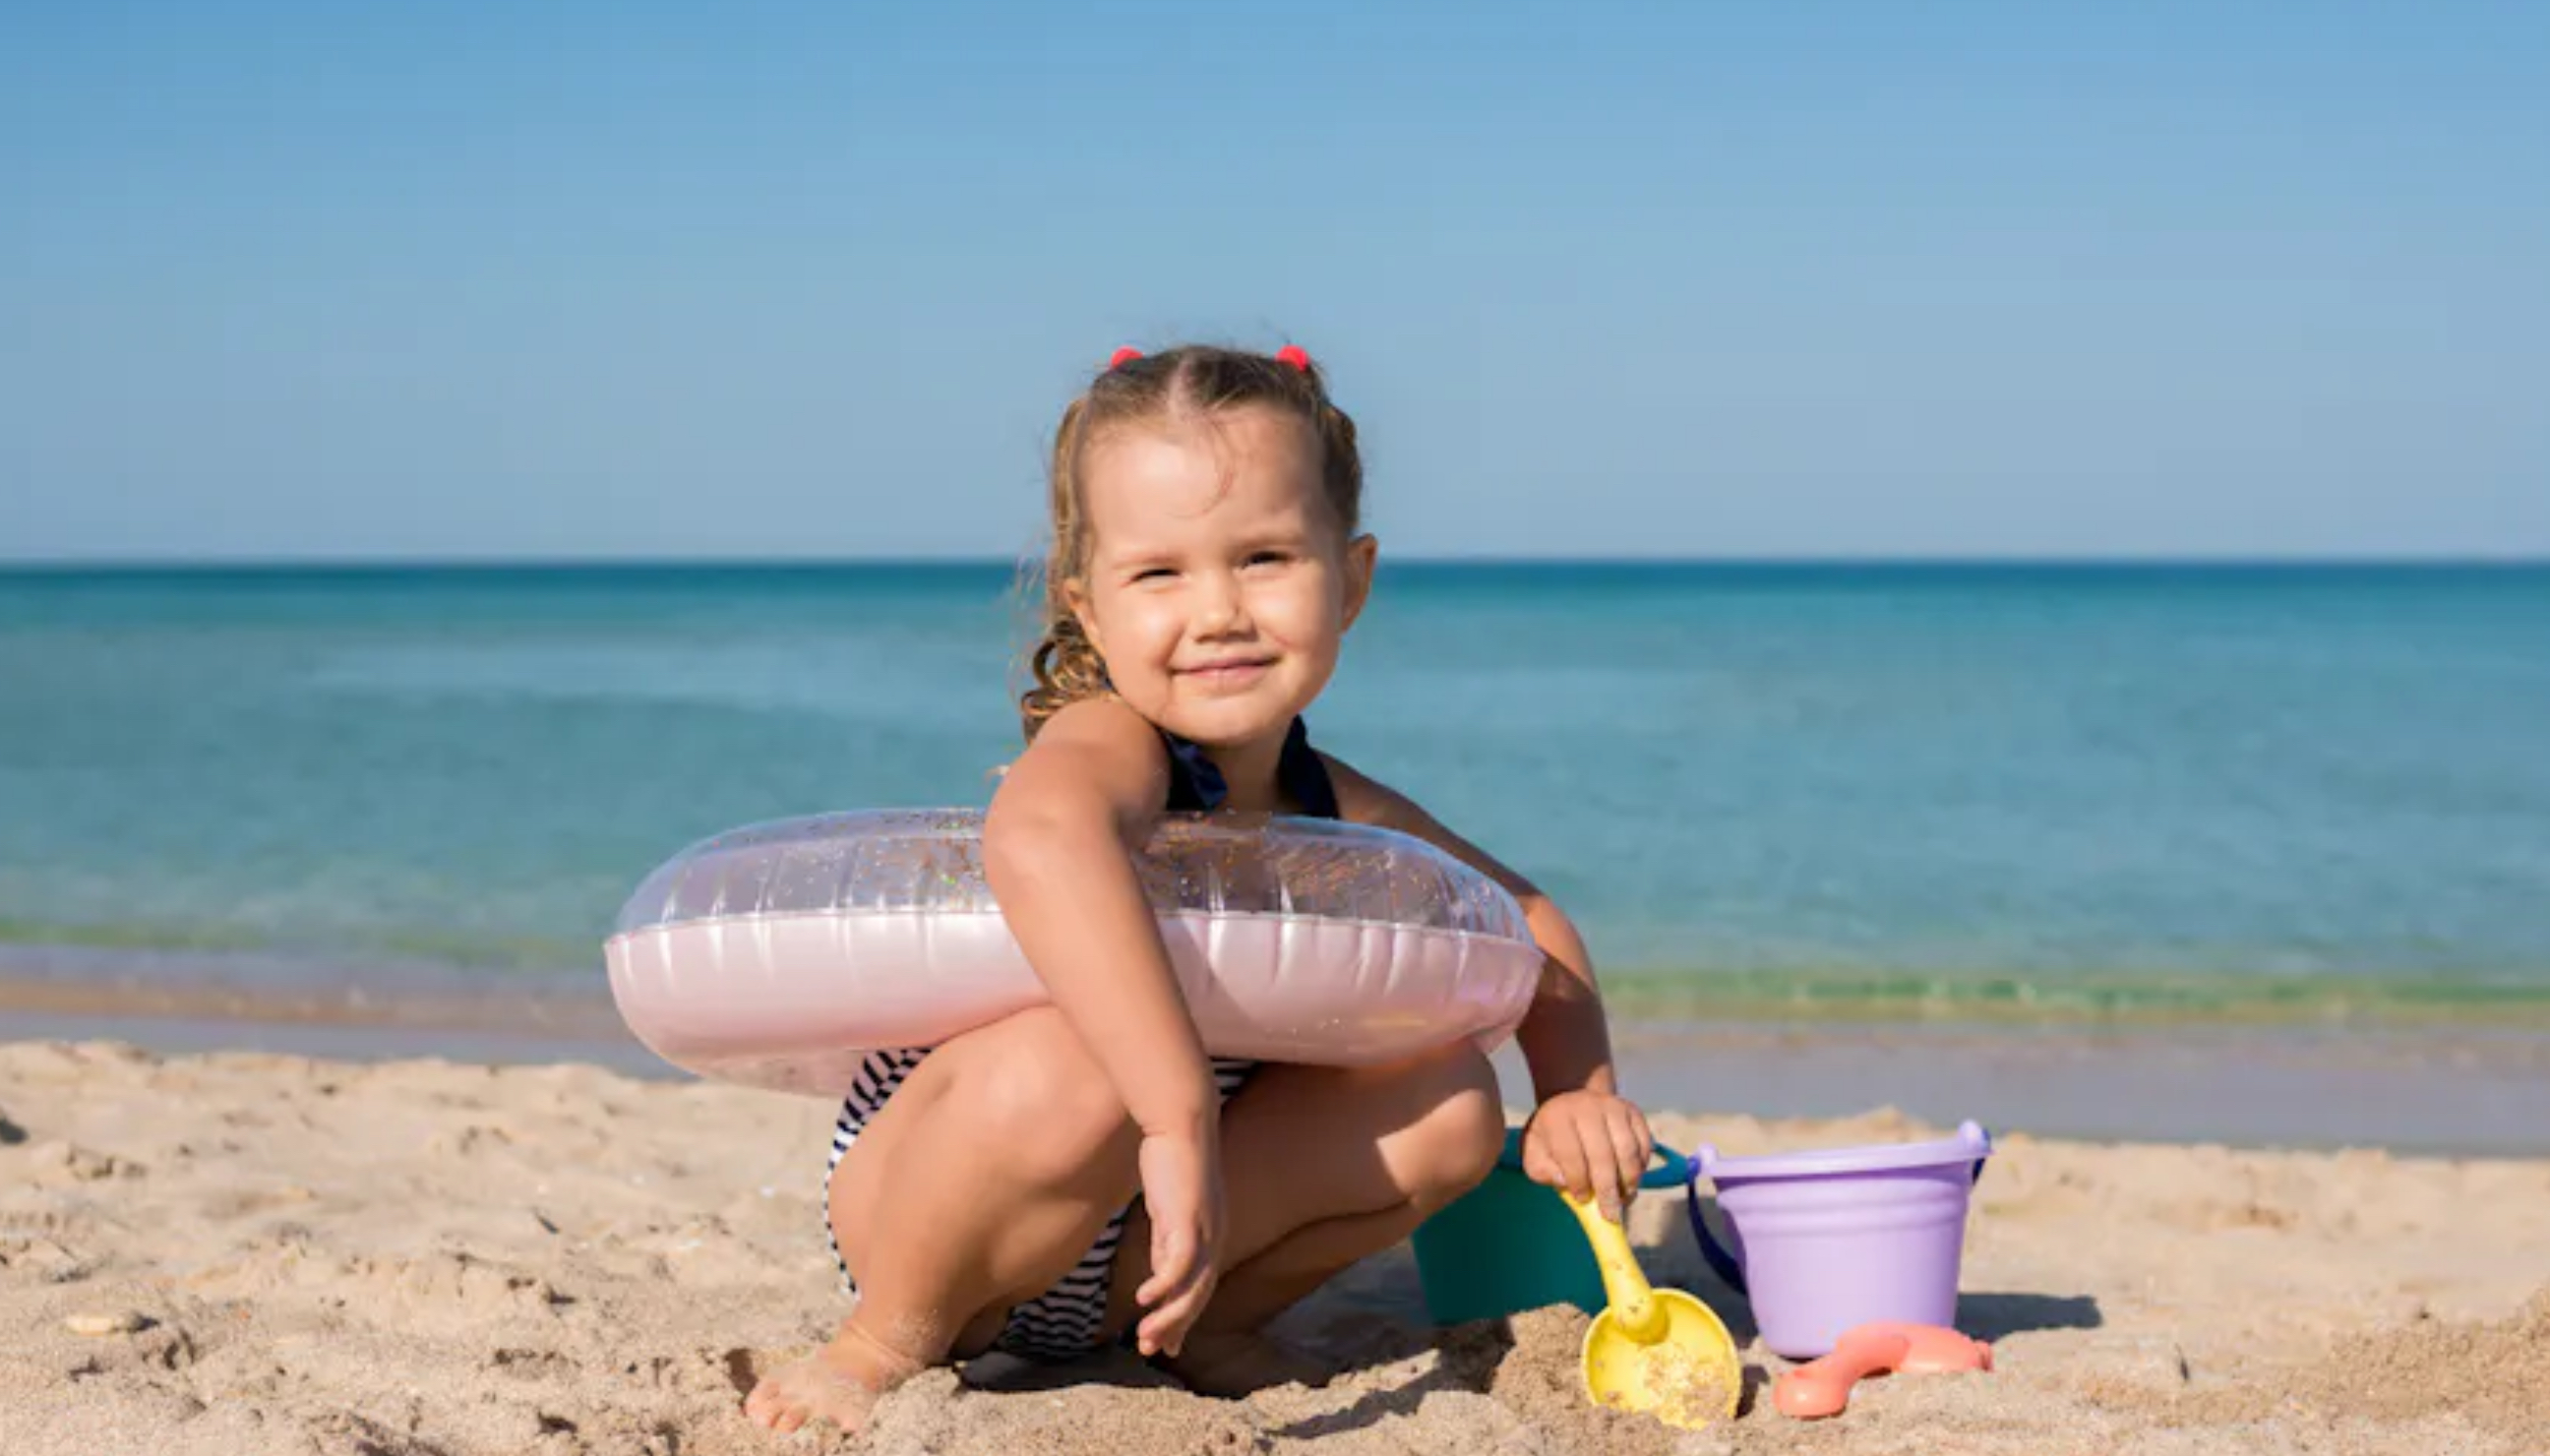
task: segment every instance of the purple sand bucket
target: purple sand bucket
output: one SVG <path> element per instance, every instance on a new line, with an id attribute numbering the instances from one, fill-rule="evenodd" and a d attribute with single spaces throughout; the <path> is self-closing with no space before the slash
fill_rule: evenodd
<path id="1" fill-rule="evenodd" d="M 1785 1358 L 1812 1359 L 1829 1352 L 1843 1332 L 1863 1322 L 1886 1320 L 1953 1327 L 1970 1191 L 1991 1151 L 1989 1135 L 1969 1119 L 1952 1139 L 1728 1159 L 1704 1143 L 1693 1158 L 1693 1177 L 1711 1180 L 1729 1230 L 1728 1246 L 1721 1245 L 1705 1220 L 1696 1195 L 1689 1211 L 1700 1250 L 1717 1276 L 1747 1298 L 1765 1345 Z"/>

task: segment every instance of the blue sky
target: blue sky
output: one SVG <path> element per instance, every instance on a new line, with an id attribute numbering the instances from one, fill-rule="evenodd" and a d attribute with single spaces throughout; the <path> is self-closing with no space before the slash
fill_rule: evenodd
<path id="1" fill-rule="evenodd" d="M 1039 532 L 1039 451 L 1061 403 L 1113 346 L 1189 337 L 1311 347 L 1364 427 L 1384 550 L 1413 555 L 2550 554 L 2550 7 L 2516 4 L 1370 4 L 294 5 L 207 3 L 11 7 L 0 42 L 0 557 L 216 558 L 1010 555 Z"/>

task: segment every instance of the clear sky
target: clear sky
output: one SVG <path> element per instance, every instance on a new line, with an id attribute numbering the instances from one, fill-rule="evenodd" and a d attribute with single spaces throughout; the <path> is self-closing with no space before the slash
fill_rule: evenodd
<path id="1" fill-rule="evenodd" d="M 1184 337 L 1311 347 L 1364 427 L 1384 550 L 1413 555 L 2550 554 L 2550 4 L 1827 3 L 972 3 L 314 5 L 11 5 L 0 29 L 0 557 L 230 558 L 1010 555 L 1040 530 L 1039 452 L 1061 403 L 1113 346 Z"/>

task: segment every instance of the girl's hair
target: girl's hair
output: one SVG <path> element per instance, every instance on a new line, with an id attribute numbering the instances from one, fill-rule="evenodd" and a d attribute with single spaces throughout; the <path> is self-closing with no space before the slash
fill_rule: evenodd
<path id="1" fill-rule="evenodd" d="M 1050 545 L 1041 569 L 1042 635 L 1030 660 L 1034 682 L 1020 699 L 1023 731 L 1029 739 L 1063 706 L 1108 692 L 1107 670 L 1071 608 L 1068 590 L 1087 575 L 1089 540 L 1079 467 L 1089 444 L 1114 428 L 1186 414 L 1199 416 L 1246 404 L 1262 404 L 1288 412 L 1311 426 L 1320 441 L 1323 492 L 1346 538 L 1358 531 L 1362 470 L 1353 421 L 1329 400 L 1318 368 L 1300 348 L 1288 347 L 1274 355 L 1190 344 L 1147 356 L 1124 349 L 1065 411 L 1054 439 L 1049 469 Z"/>

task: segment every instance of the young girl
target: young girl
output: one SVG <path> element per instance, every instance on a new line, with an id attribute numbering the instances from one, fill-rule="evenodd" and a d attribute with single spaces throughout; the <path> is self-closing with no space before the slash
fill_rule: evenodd
<path id="1" fill-rule="evenodd" d="M 872 1055 L 841 1110 L 829 1181 L 830 1233 L 858 1302 L 828 1346 L 762 1380 L 745 1402 L 754 1422 L 788 1432 L 821 1415 L 854 1431 L 880 1395 L 928 1366 L 996 1349 L 1034 1359 L 1068 1360 L 1126 1338 L 1198 1391 L 1226 1395 L 1297 1374 L 1255 1331 L 1347 1265 L 1389 1247 L 1487 1175 L 1505 1137 L 1498 1086 L 1489 1062 L 1466 1041 L 1394 1066 L 1247 1065 L 1206 1056 L 1131 863 L 1163 812 L 1227 810 L 1335 817 L 1419 835 L 1496 878 L 1519 898 L 1547 962 L 1519 1038 L 1538 1099 L 1523 1141 L 1526 1174 L 1619 1214 L 1650 1155 L 1641 1113 L 1618 1095 L 1604 1014 L 1578 932 L 1549 899 L 1398 793 L 1309 746 L 1301 715 L 1324 688 L 1372 584 L 1376 542 L 1358 530 L 1362 473 L 1354 429 L 1306 355 L 1185 347 L 1146 357 L 1123 349 L 1064 416 L 1052 450 L 1046 632 L 1022 709 L 1029 744 L 996 791 L 983 830 L 986 871 L 1013 932 L 1052 1002 L 922 1050 Z"/>

